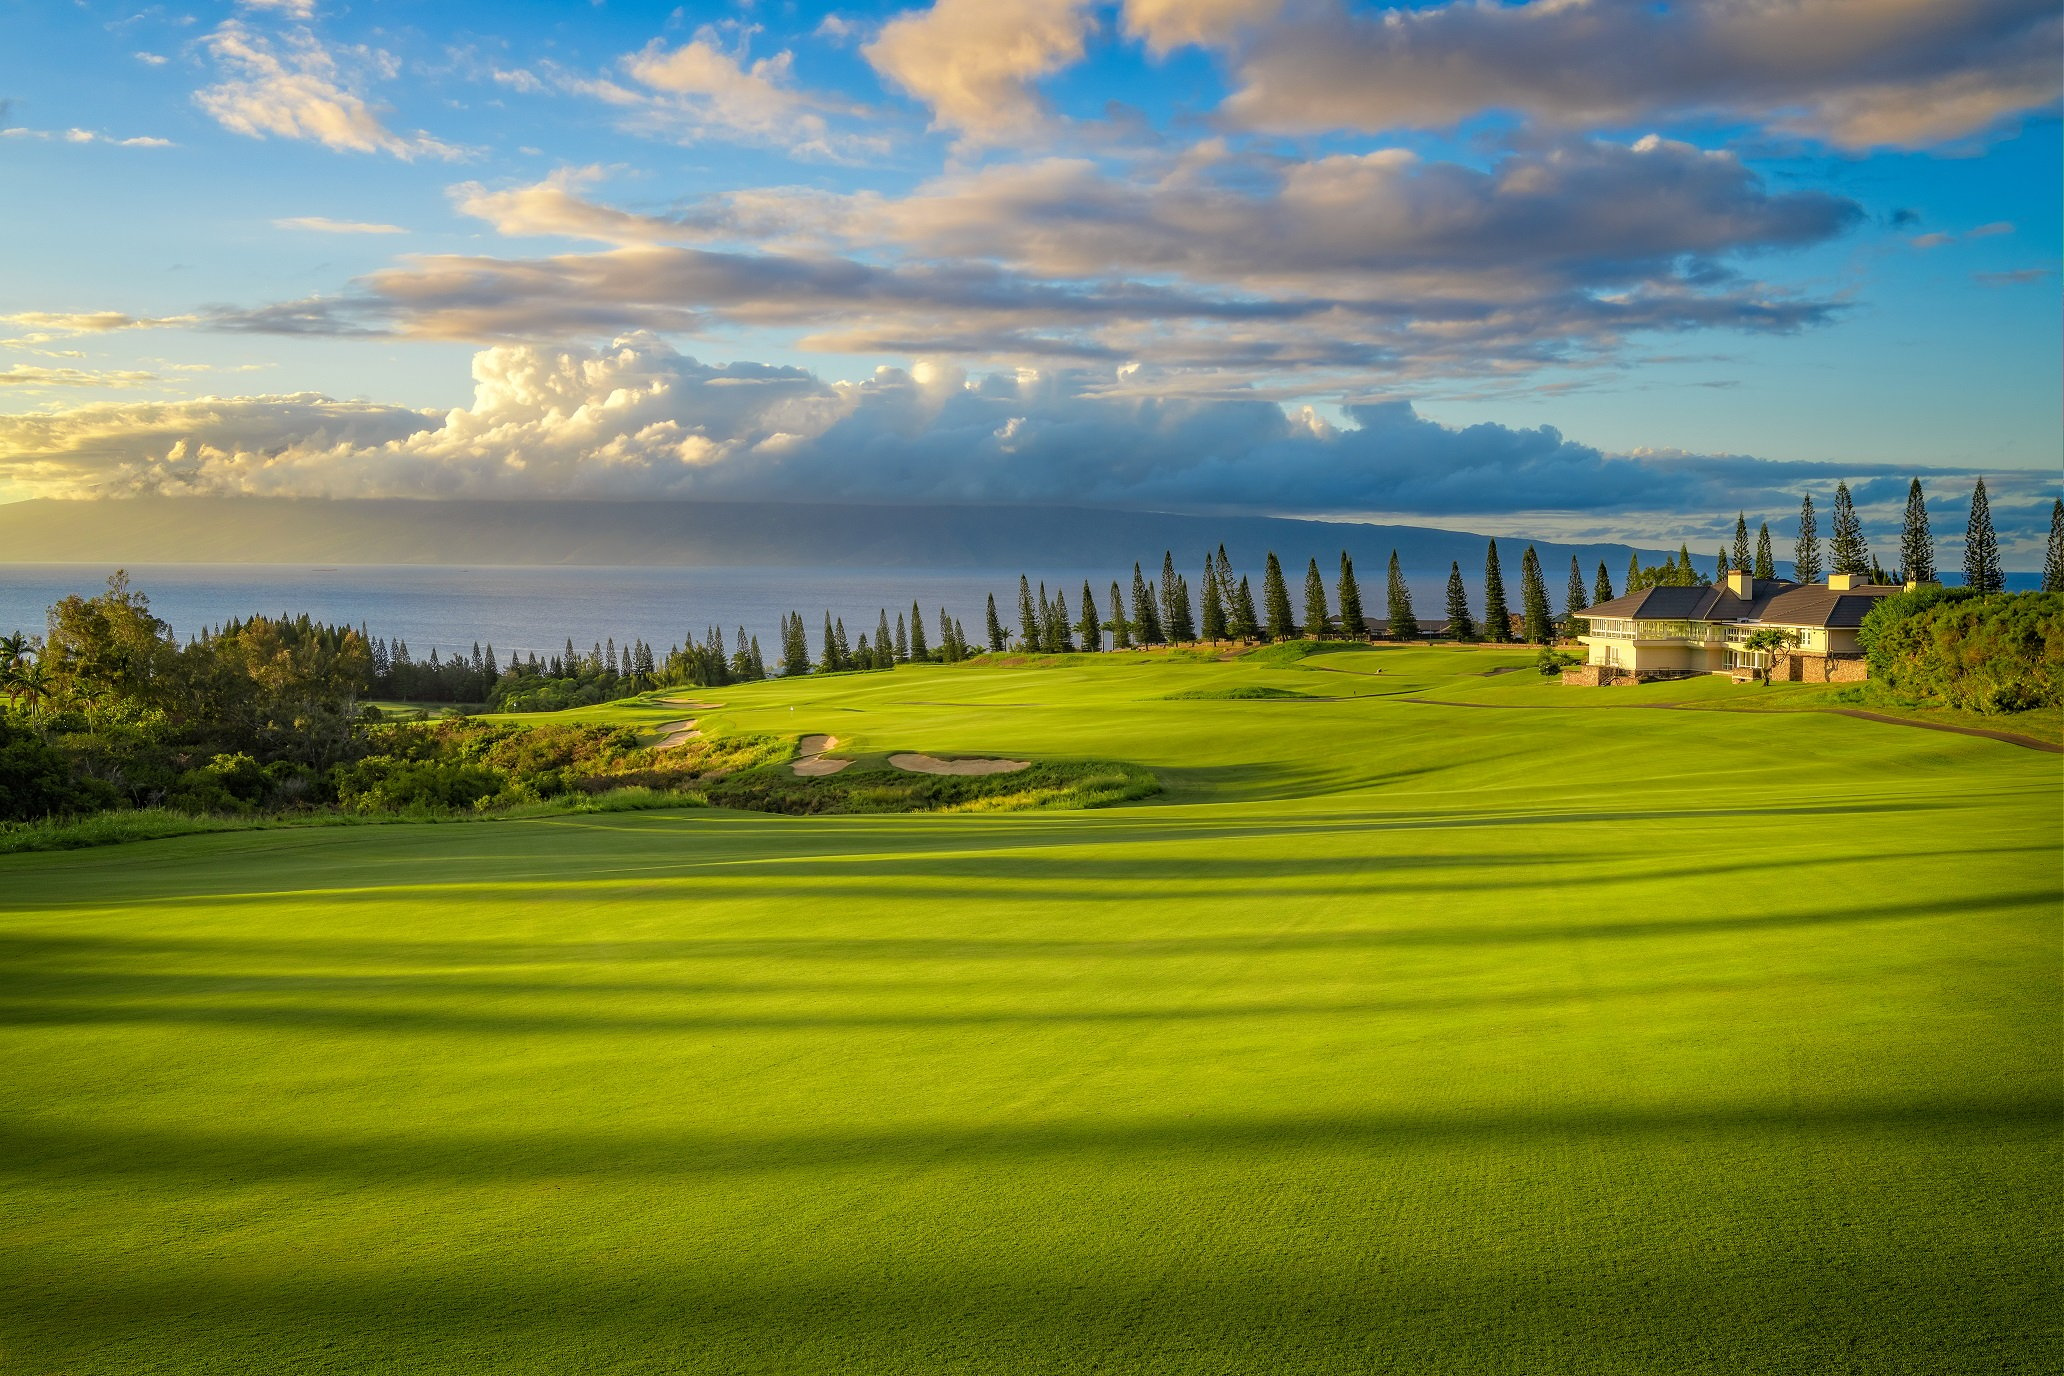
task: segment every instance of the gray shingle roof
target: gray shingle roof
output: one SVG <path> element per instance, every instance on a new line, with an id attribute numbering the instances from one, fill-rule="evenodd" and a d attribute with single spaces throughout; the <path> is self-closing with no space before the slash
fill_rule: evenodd
<path id="1" fill-rule="evenodd" d="M 1729 621 L 1746 620 L 1778 625 L 1845 628 L 1857 627 L 1877 600 L 1902 590 L 1898 585 L 1869 585 L 1838 592 L 1822 584 L 1802 585 L 1782 580 L 1755 580 L 1752 599 L 1739 598 L 1723 586 L 1661 586 L 1642 589 L 1583 610 L 1579 616 L 1602 619 Z"/>

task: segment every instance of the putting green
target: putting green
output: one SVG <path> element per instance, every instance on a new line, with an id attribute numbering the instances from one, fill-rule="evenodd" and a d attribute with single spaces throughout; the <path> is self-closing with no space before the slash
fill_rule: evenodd
<path id="1" fill-rule="evenodd" d="M 837 753 L 1124 760 L 1156 769 L 1168 790 L 1149 803 L 1095 812 L 799 818 L 689 810 L 486 823 L 240 832 L 0 859 L 4 993 L 0 1368 L 10 1373 L 873 1373 L 877 1372 L 1928 1373 L 2057 1370 L 2055 1268 L 2059 759 L 1997 742 L 1818 714 L 1494 709 L 1426 701 L 1609 708 L 1729 689 L 1565 690 L 1522 670 L 1528 653 L 1381 649 L 1271 664 L 1114 655 L 1021 669 L 974 665 L 702 691 L 701 729 L 837 735 Z M 658 727 L 680 706 L 620 704 L 570 715 Z M 1257 686 L 1296 697 L 1209 697 Z"/>

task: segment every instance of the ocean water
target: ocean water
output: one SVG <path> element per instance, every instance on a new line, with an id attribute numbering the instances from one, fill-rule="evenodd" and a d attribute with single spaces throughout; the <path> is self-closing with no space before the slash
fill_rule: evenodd
<path id="1" fill-rule="evenodd" d="M 993 593 L 1005 626 L 1015 627 L 1018 570 L 833 568 L 530 567 L 200 565 L 130 566 L 130 580 L 183 639 L 232 617 L 306 613 L 322 621 L 365 626 L 373 636 L 405 640 L 416 658 L 492 643 L 498 654 L 550 654 L 570 638 L 579 649 L 613 637 L 619 645 L 641 638 L 661 650 L 719 625 L 728 643 L 742 625 L 772 658 L 782 614 L 801 611 L 815 647 L 824 612 L 843 618 L 851 641 L 874 630 L 880 609 L 908 616 L 913 600 L 923 607 L 928 638 L 936 640 L 940 607 L 961 621 L 971 641 L 982 640 L 986 596 Z M 43 632 L 48 606 L 67 595 L 102 592 L 111 568 L 84 564 L 0 564 L 0 631 Z M 1101 612 L 1117 570 L 1034 574 L 1052 589 L 1067 588 L 1072 609 L 1087 575 Z"/>

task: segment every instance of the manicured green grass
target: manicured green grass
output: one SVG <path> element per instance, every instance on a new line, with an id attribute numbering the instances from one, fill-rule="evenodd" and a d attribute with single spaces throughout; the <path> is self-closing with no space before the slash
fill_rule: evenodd
<path id="1" fill-rule="evenodd" d="M 1235 662 L 1123 655 L 1026 668 L 939 668 L 693 692 L 721 710 L 616 703 L 576 718 L 840 738 L 839 756 L 908 750 L 1148 767 L 1167 789 L 1151 801 L 1095 811 L 811 817 L 696 810 L 203 835 L 0 860 L 4 994 L 0 1370 L 24 1373 L 1457 1373 L 1918 1373 L 2055 1371 L 2058 818 L 2059 759 L 2001 743 L 1807 712 L 1482 710 L 1438 701 L 1580 706 L 1648 690 L 1564 690 L 1527 670 L 1530 652 L 1390 649 Z M 1188 698 L 1256 685 L 1310 699 Z"/>

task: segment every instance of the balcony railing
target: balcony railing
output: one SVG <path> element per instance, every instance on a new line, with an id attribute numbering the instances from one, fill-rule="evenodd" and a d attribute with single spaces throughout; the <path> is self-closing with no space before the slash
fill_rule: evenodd
<path id="1" fill-rule="evenodd" d="M 1615 621 L 1593 620 L 1587 633 L 1593 637 L 1627 640 L 1685 640 L 1703 643 L 1721 641 L 1726 629 L 1719 624 L 1695 621 Z"/>

